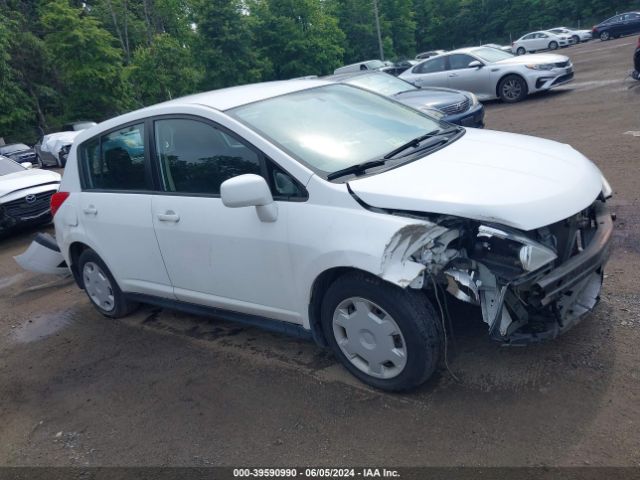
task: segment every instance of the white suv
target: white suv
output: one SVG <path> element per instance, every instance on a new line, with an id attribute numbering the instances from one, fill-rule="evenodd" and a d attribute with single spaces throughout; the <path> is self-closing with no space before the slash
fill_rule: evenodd
<path id="1" fill-rule="evenodd" d="M 444 350 L 447 294 L 479 306 L 491 337 L 506 344 L 522 344 L 552 338 L 570 327 L 597 303 L 613 225 L 604 201 L 612 193 L 597 166 L 567 145 L 526 136 L 464 128 L 446 124 L 392 100 L 355 87 L 316 80 L 298 80 L 237 87 L 178 99 L 111 119 L 79 135 L 72 148 L 59 192 L 52 200 L 58 245 L 78 284 L 101 313 L 109 317 L 127 316 L 140 302 L 205 313 L 308 337 L 332 349 L 348 370 L 363 381 L 380 389 L 403 390 L 423 383 L 439 364 Z"/>

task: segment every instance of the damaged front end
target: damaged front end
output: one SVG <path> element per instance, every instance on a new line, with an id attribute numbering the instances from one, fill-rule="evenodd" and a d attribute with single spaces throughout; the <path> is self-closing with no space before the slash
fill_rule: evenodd
<path id="1" fill-rule="evenodd" d="M 408 285 L 412 288 L 432 288 L 433 284 L 438 284 L 459 300 L 479 306 L 492 338 L 508 345 L 522 345 L 554 338 L 576 324 L 583 315 L 593 309 L 598 302 L 602 284 L 604 266 L 608 258 L 613 227 L 612 218 L 603 200 L 597 200 L 588 208 L 569 218 L 546 227 L 524 233 L 501 226 L 445 216 L 435 222 L 441 229 L 430 228 L 430 237 L 412 255 L 413 261 L 425 266 L 421 274 Z M 425 276 L 431 276 L 433 282 L 424 281 Z"/>

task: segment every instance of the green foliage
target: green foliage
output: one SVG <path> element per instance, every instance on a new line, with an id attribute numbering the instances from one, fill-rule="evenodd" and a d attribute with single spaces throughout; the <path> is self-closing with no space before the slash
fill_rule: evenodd
<path id="1" fill-rule="evenodd" d="M 36 126 L 51 131 L 64 122 L 83 118 L 99 121 L 130 109 L 199 91 L 252 82 L 331 73 L 337 66 L 380 57 L 373 4 L 378 4 L 382 41 L 386 59 L 410 58 L 418 51 L 440 48 L 449 49 L 489 42 L 506 43 L 529 31 L 561 25 L 586 28 L 618 12 L 640 9 L 640 0 L 185 0 L 89 0 L 89 7 L 81 0 L 0 0 L 0 136 L 9 141 L 35 141 Z"/>
<path id="2" fill-rule="evenodd" d="M 71 118 L 102 118 L 119 113 L 130 105 L 127 86 L 123 81 L 122 56 L 115 43 L 112 35 L 104 29 L 96 18 L 86 15 L 82 9 L 71 7 L 67 0 L 55 0 L 47 4 L 41 16 L 41 21 L 45 31 L 44 40 L 50 56 L 55 59 L 53 67 L 59 78 L 65 97 L 65 113 Z"/>
<path id="3" fill-rule="evenodd" d="M 203 77 L 203 71 L 197 67 L 190 48 L 179 43 L 177 39 L 167 34 L 159 34 L 154 36 L 151 46 L 141 46 L 135 52 L 131 64 L 127 67 L 126 76 L 130 83 L 136 99 L 140 105 L 149 105 L 194 92 Z"/>

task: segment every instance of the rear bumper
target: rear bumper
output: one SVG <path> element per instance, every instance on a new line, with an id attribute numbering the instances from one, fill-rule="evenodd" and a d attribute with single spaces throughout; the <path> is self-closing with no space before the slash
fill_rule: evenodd
<path id="1" fill-rule="evenodd" d="M 65 275 L 69 275 L 69 270 L 65 261 L 55 240 L 51 235 L 39 233 L 24 253 L 15 257 L 15 261 L 24 269 L 32 272 Z"/>

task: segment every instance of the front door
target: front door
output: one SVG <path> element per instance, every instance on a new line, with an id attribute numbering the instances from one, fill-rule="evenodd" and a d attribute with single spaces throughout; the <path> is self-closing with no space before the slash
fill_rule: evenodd
<path id="1" fill-rule="evenodd" d="M 495 95 L 495 91 L 490 86 L 490 71 L 486 66 L 478 67 L 469 67 L 470 63 L 476 61 L 475 58 L 465 54 L 455 54 L 449 56 L 448 87 L 454 89 L 468 91 L 478 94 L 491 96 Z"/>
<path id="2" fill-rule="evenodd" d="M 187 118 L 162 118 L 154 121 L 155 159 L 159 168 L 164 193 L 154 197 L 152 206 L 153 220 L 159 244 L 178 300 L 299 323 L 302 319 L 294 310 L 294 287 L 287 231 L 288 202 L 278 202 L 278 219 L 273 222 L 261 222 L 254 207 L 230 208 L 224 206 L 220 197 L 220 185 L 226 180 L 235 176 L 249 173 L 267 176 L 269 170 L 266 159 L 257 151 L 244 143 L 229 132 L 207 121 L 191 117 Z"/>

